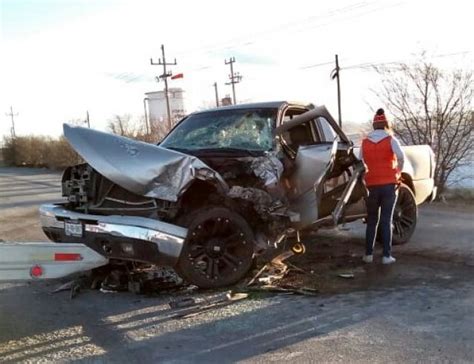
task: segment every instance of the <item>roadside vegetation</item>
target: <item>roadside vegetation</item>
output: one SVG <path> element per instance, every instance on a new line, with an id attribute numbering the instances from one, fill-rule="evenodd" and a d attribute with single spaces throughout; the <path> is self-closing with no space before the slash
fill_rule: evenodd
<path id="1" fill-rule="evenodd" d="M 470 205 L 474 203 L 474 189 L 470 188 L 447 188 L 444 193 L 442 199 L 444 201 L 454 202 L 459 203 L 466 204 Z"/>
<path id="2" fill-rule="evenodd" d="M 81 162 L 81 158 L 72 148 L 64 137 L 57 138 L 42 136 L 29 136 L 5 137 L 3 141 L 2 155 L 4 164 L 8 166 L 61 169 Z M 147 126 L 144 120 L 133 120 L 129 114 L 124 115 L 116 115 L 108 121 L 107 127 L 108 131 L 118 135 L 146 142 L 156 143 L 162 139 L 166 134 L 168 129 L 163 122 L 153 121 Z M 71 124 L 83 126 L 84 122 L 72 120 Z M 176 123 L 176 119 L 172 124 Z"/>
<path id="3" fill-rule="evenodd" d="M 61 169 L 70 165 L 80 163 L 81 160 L 77 153 L 72 149 L 67 141 L 64 137 L 56 138 L 40 136 L 18 136 L 14 138 L 10 137 L 4 139 L 3 154 L 4 163 L 9 166 L 30 167 L 35 167 L 55 169 Z"/>
<path id="4" fill-rule="evenodd" d="M 388 109 L 393 119 L 394 131 L 405 145 L 413 145 L 426 144 L 430 145 L 435 155 L 436 166 L 434 179 L 440 195 L 444 193 L 450 179 L 460 167 L 471 167 L 474 147 L 473 74 L 471 70 L 456 69 L 452 70 L 443 70 L 434 65 L 422 54 L 420 60 L 414 64 L 401 63 L 375 67 L 382 80 L 380 88 L 374 91 L 386 109 Z"/>

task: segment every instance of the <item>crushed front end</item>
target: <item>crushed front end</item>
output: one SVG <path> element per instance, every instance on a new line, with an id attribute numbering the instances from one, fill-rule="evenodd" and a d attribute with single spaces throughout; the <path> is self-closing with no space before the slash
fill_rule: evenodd
<path id="1" fill-rule="evenodd" d="M 62 204 L 40 206 L 40 219 L 43 230 L 50 240 L 58 242 L 81 242 L 108 258 L 171 266 L 175 264 L 180 255 L 188 231 L 184 228 L 158 219 L 168 213 L 172 215 L 172 203 L 146 198 L 130 193 L 98 173 L 87 164 L 67 168 L 63 176 L 63 195 L 68 201 Z"/>

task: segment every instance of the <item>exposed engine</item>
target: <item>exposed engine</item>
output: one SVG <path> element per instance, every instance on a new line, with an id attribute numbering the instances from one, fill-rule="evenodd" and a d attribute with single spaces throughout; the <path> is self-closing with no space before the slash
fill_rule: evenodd
<path id="1" fill-rule="evenodd" d="M 124 214 L 136 216 L 165 218 L 172 213 L 174 204 L 169 202 L 140 196 L 129 191 L 117 185 L 100 174 L 87 164 L 80 164 L 66 169 L 62 178 L 62 195 L 67 198 L 72 209 L 86 213 L 92 213 L 101 215 L 116 214 Z"/>

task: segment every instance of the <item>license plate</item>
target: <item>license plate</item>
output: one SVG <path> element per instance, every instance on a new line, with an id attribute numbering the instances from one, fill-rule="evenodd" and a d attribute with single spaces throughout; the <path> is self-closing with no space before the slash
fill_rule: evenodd
<path id="1" fill-rule="evenodd" d="M 71 222 L 66 221 L 65 224 L 65 234 L 68 236 L 78 237 L 82 237 L 83 235 L 83 227 L 81 223 L 79 222 Z"/>

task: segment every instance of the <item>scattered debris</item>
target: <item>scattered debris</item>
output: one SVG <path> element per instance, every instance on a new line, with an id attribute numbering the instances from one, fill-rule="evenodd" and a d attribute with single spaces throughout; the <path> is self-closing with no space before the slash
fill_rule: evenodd
<path id="1" fill-rule="evenodd" d="M 122 291 L 127 291 L 127 283 L 128 277 L 126 271 L 121 269 L 114 269 L 107 275 L 105 277 L 101 284 L 100 291 L 104 293 L 110 293 Z"/>
<path id="2" fill-rule="evenodd" d="M 252 291 L 260 291 L 277 293 L 290 294 L 295 294 L 311 296 L 315 296 L 320 291 L 314 288 L 306 287 L 297 287 L 289 285 L 278 285 L 280 286 L 272 285 L 262 285 L 264 286 L 252 287 L 248 287 L 247 290 Z"/>
<path id="3" fill-rule="evenodd" d="M 79 278 L 69 281 L 61 285 L 52 291 L 53 294 L 64 291 L 70 291 L 70 299 L 74 299 L 79 293 L 81 290 L 81 288 L 87 285 L 87 277 L 79 277 Z"/>
<path id="4" fill-rule="evenodd" d="M 111 293 L 128 291 L 137 294 L 149 294 L 183 288 L 183 279 L 178 276 L 173 269 L 169 268 L 150 265 L 132 269 L 125 265 L 113 266 L 109 265 L 92 271 L 90 275 L 80 277 L 65 283 L 56 288 L 52 293 L 56 293 L 71 290 L 71 298 L 73 298 L 79 293 L 82 288 L 98 289 L 103 293 Z M 198 286 L 189 286 L 185 288 L 189 292 L 196 290 Z"/>
<path id="5" fill-rule="evenodd" d="M 197 305 L 197 303 L 194 298 L 188 297 L 183 297 L 185 298 L 174 299 L 170 300 L 169 304 L 170 308 L 175 309 L 179 308 L 183 308 Z"/>
<path id="6" fill-rule="evenodd" d="M 306 249 L 303 243 L 297 242 L 299 243 L 294 244 L 290 249 L 280 254 L 275 257 L 269 262 L 262 267 L 248 283 L 247 286 L 250 286 L 257 282 L 269 285 L 278 281 L 285 277 L 289 270 L 289 266 L 294 270 L 305 274 L 309 274 L 306 271 L 290 263 L 284 263 L 284 261 L 291 257 L 295 255 L 304 254 Z M 299 242 L 299 234 L 298 236 L 298 240 Z"/>
<path id="7" fill-rule="evenodd" d="M 288 271 L 288 267 L 283 261 L 296 254 L 292 250 L 288 250 L 280 254 L 274 258 L 268 263 L 263 266 L 252 279 L 248 282 L 247 286 L 252 286 L 258 279 L 258 282 L 263 283 L 269 284 L 282 279 L 286 275 Z M 264 272 L 266 273 L 265 276 L 261 277 Z"/>
<path id="8" fill-rule="evenodd" d="M 69 281 L 61 285 L 52 291 L 51 293 L 56 293 L 68 290 L 70 290 L 73 285 L 73 283 L 76 281 L 72 280 L 74 281 Z"/>
<path id="9" fill-rule="evenodd" d="M 199 287 L 195 285 L 189 285 L 185 287 L 185 291 L 189 293 L 199 290 Z"/>
<path id="10" fill-rule="evenodd" d="M 295 271 L 299 273 L 306 274 L 306 275 L 310 275 L 314 273 L 314 271 L 309 271 L 309 272 L 289 262 L 286 262 L 287 266 L 291 269 L 289 270 Z"/>
<path id="11" fill-rule="evenodd" d="M 350 279 L 354 278 L 354 274 L 352 273 L 341 273 L 337 275 L 339 276 L 338 277 L 344 278 L 346 279 Z"/>
<path id="12" fill-rule="evenodd" d="M 351 229 L 350 227 L 345 224 L 347 223 L 344 223 L 339 226 L 339 230 L 344 231 L 350 231 Z"/>
<path id="13" fill-rule="evenodd" d="M 138 294 L 148 294 L 177 288 L 183 285 L 183 279 L 179 277 L 173 269 L 164 267 L 150 266 L 149 267 L 135 270 L 129 274 L 128 281 L 128 291 Z"/>
<path id="14" fill-rule="evenodd" d="M 177 319 L 181 319 L 186 318 L 193 317 L 212 309 L 219 308 L 235 303 L 244 299 L 248 298 L 248 293 L 235 293 L 229 290 L 229 292 L 219 295 L 215 297 L 211 300 L 207 300 L 202 303 L 184 310 L 171 317 Z"/>

